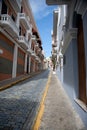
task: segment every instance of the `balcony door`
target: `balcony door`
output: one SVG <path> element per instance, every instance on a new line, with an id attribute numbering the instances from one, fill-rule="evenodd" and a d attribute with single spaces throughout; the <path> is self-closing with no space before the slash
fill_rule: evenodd
<path id="1" fill-rule="evenodd" d="M 79 77 L 78 75 L 79 79 L 79 99 L 85 103 L 85 105 L 87 101 L 86 100 L 86 73 L 85 58 L 85 53 L 84 42 L 83 27 L 83 22 L 81 17 L 79 14 L 78 19 L 78 35 L 77 33 L 78 41 L 78 67 Z"/>
<path id="2" fill-rule="evenodd" d="M 4 1 L 4 0 L 2 2 L 2 7 L 1 14 L 7 14 L 7 6 Z"/>

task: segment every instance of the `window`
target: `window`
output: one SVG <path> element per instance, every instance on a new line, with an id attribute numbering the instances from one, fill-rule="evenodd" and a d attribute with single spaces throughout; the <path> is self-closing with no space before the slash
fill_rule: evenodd
<path id="1" fill-rule="evenodd" d="M 15 21 L 15 18 L 12 14 L 11 18 L 12 16 L 13 21 Z"/>
<path id="2" fill-rule="evenodd" d="M 84 41 L 83 25 L 83 23 L 81 15 L 78 15 L 78 32 L 77 37 L 78 43 L 77 41 L 78 53 L 78 70 L 79 84 L 79 99 L 85 103 L 86 105 L 87 101 L 86 88 L 86 65 L 85 56 Z"/>
<path id="3" fill-rule="evenodd" d="M 23 13 L 23 7 L 21 5 L 21 13 Z"/>
<path id="4" fill-rule="evenodd" d="M 3 0 L 2 2 L 2 7 L 1 14 L 7 14 L 7 6 Z"/>
<path id="5" fill-rule="evenodd" d="M 21 27 L 19 27 L 19 35 L 21 35 Z"/>

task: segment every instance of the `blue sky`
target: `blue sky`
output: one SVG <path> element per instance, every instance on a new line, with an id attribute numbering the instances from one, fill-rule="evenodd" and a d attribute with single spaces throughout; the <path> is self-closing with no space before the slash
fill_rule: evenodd
<path id="1" fill-rule="evenodd" d="M 57 6 L 50 6 L 46 5 L 45 0 L 29 0 L 32 10 L 36 24 L 41 38 L 42 43 L 42 47 L 43 47 L 45 53 L 45 57 L 47 57 L 51 56 L 52 44 L 51 31 L 53 28 L 53 10 L 57 8 Z"/>

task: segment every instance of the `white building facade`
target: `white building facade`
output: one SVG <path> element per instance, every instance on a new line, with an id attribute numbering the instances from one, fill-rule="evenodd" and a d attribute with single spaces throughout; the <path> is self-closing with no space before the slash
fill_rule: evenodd
<path id="1" fill-rule="evenodd" d="M 32 12 L 30 5 L 28 0 L 0 0 L 0 51 L 1 49 L 0 58 L 0 81 L 12 78 L 23 75 L 24 74 L 29 74 L 35 72 L 41 71 L 43 69 L 44 55 L 42 51 L 43 50 L 42 45 L 41 39 L 38 31 L 36 25 Z"/>
<path id="2" fill-rule="evenodd" d="M 54 23 L 56 27 L 57 26 L 57 37 L 58 43 L 57 41 L 58 52 L 59 62 L 59 66 L 63 65 L 62 68 L 62 75 L 61 73 L 61 69 L 56 71 L 59 73 L 58 74 L 59 77 L 62 78 L 62 83 L 74 106 L 80 115 L 84 122 L 87 127 L 87 23 L 87 1 L 85 0 L 67 0 L 69 1 L 64 0 L 60 1 L 60 0 L 55 1 L 51 0 L 47 0 L 47 3 L 50 5 L 54 5 L 58 4 L 58 17 L 57 22 Z M 60 55 L 61 53 L 61 57 Z"/>

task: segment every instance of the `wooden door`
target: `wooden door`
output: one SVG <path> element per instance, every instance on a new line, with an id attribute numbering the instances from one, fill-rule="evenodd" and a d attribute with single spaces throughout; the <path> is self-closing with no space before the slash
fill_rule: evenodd
<path id="1" fill-rule="evenodd" d="M 79 77 L 78 75 L 79 79 L 79 99 L 83 101 L 85 104 L 86 102 L 86 72 L 85 59 L 85 55 L 84 42 L 83 27 L 82 19 L 80 15 L 79 17 L 78 20 L 78 35 L 77 33 L 78 40 L 78 67 Z"/>

